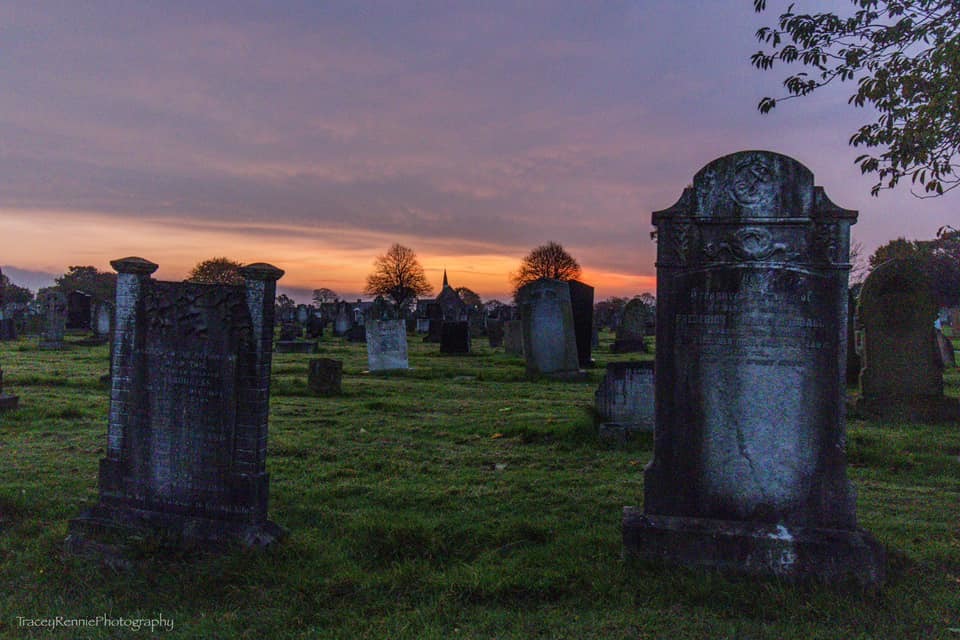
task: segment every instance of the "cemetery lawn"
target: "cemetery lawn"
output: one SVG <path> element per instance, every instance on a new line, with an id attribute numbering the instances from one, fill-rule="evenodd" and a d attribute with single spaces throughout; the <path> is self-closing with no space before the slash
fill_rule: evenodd
<path id="1" fill-rule="evenodd" d="M 849 420 L 848 431 L 849 474 L 858 491 L 858 520 L 888 548 L 888 584 L 872 593 L 837 584 L 797 586 L 623 562 L 621 558 L 620 518 L 623 505 L 642 505 L 642 469 L 652 455 L 652 438 L 646 434 L 624 449 L 598 443 L 591 413 L 594 392 L 607 361 L 631 359 L 639 354 L 610 354 L 611 335 L 602 333 L 597 363 L 586 382 L 527 381 L 522 360 L 475 341 L 474 355 L 440 356 L 438 346 L 410 337 L 410 370 L 387 375 L 366 375 L 366 347 L 325 336 L 318 355 L 274 355 L 268 466 L 271 477 L 271 518 L 289 531 L 289 538 L 265 554 L 233 550 L 222 555 L 158 550 L 149 539 L 137 546 L 132 570 L 116 570 L 61 553 L 68 520 L 96 502 L 98 461 L 104 456 L 109 390 L 97 380 L 108 370 L 108 347 L 82 347 L 71 338 L 63 352 L 39 351 L 29 339 L 0 343 L 5 390 L 20 396 L 20 409 L 0 415 L 0 638 L 104 638 L 144 636 L 118 627 L 44 628 L 21 626 L 21 619 L 137 618 L 173 620 L 173 631 L 157 633 L 170 638 L 572 638 L 843 638 L 960 638 L 960 426 Z M 315 398 L 306 389 L 307 360 L 315 356 L 344 360 L 343 395 Z M 947 373 L 947 395 L 960 395 L 960 373 Z"/>

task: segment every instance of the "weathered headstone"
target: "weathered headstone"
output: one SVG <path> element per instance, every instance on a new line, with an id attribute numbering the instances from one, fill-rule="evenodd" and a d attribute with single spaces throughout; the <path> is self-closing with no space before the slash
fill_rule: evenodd
<path id="1" fill-rule="evenodd" d="M 42 349 L 59 349 L 63 348 L 66 323 L 67 304 L 65 296 L 57 290 L 45 290 L 38 295 L 42 324 L 39 346 Z"/>
<path id="2" fill-rule="evenodd" d="M 305 326 L 309 319 L 310 315 L 310 311 L 308 306 L 304 304 L 299 304 L 296 309 L 296 321 L 300 326 L 301 328 Z"/>
<path id="3" fill-rule="evenodd" d="M 510 320 L 503 323 L 504 332 L 503 343 L 505 354 L 523 357 L 524 354 L 523 339 L 523 327 L 520 320 Z"/>
<path id="4" fill-rule="evenodd" d="M 444 321 L 441 326 L 440 352 L 448 354 L 461 354 L 470 353 L 471 349 L 471 339 L 469 321 Z"/>
<path id="5" fill-rule="evenodd" d="M 527 372 L 530 376 L 539 374 L 560 377 L 579 375 L 577 348 L 568 283 L 564 281 L 544 278 L 525 285 L 518 291 L 518 298 L 523 335 L 523 345 Z"/>
<path id="6" fill-rule="evenodd" d="M 0 367 L 0 411 L 7 410 L 18 409 L 19 397 L 14 395 L 5 393 L 3 387 L 3 371 Z"/>
<path id="7" fill-rule="evenodd" d="M 439 304 L 435 303 L 428 303 L 426 308 L 427 318 L 427 335 L 423 337 L 423 342 L 428 343 L 439 343 L 441 338 L 443 319 L 443 311 Z"/>
<path id="8" fill-rule="evenodd" d="M 323 358 L 309 360 L 308 381 L 308 387 L 315 395 L 336 395 L 341 393 L 343 363 L 339 360 Z"/>
<path id="9" fill-rule="evenodd" d="M 863 367 L 860 378 L 861 396 L 857 406 L 858 410 L 870 415 L 885 416 L 905 416 L 917 420 L 960 420 L 960 409 L 956 400 L 944 398 L 943 369 L 934 327 L 937 306 L 932 296 L 930 279 L 923 268 L 913 260 L 895 259 L 886 262 L 873 269 L 864 283 L 860 296 L 859 318 L 863 328 Z"/>
<path id="10" fill-rule="evenodd" d="M 857 214 L 831 203 L 808 169 L 792 158 L 764 151 L 746 151 L 719 158 L 701 169 L 674 207 L 652 214 L 657 233 L 656 433 L 653 459 L 645 470 L 643 510 L 624 508 L 623 537 L 627 553 L 654 560 L 790 579 L 854 580 L 871 585 L 883 580 L 883 549 L 869 534 L 857 528 L 854 491 L 846 477 L 844 385 L 849 229 Z"/>
<path id="11" fill-rule="evenodd" d="M 342 302 L 338 304 L 337 313 L 334 323 L 334 336 L 345 336 L 354 324 L 352 315 L 347 302 Z"/>
<path id="12" fill-rule="evenodd" d="M 91 328 L 92 308 L 92 297 L 88 294 L 78 290 L 73 290 L 67 296 L 67 308 L 66 329 L 71 330 L 87 330 Z"/>
<path id="13" fill-rule="evenodd" d="M 601 439 L 609 439 L 621 442 L 628 440 L 635 432 L 642 431 L 653 432 L 655 426 L 654 403 L 654 362 L 631 361 L 607 363 L 606 373 L 594 396 L 596 414 L 600 423 L 599 432 Z"/>
<path id="14" fill-rule="evenodd" d="M 274 327 L 276 281 L 284 272 L 268 264 L 253 264 L 240 269 L 245 285 L 216 285 L 154 281 L 150 276 L 158 266 L 140 258 L 125 258 L 111 263 L 118 272 L 112 384 L 106 457 L 100 461 L 99 504 L 70 521 L 67 547 L 76 551 L 100 547 L 99 534 L 154 536 L 168 544 L 219 548 L 232 542 L 248 547 L 265 547 L 282 536 L 282 530 L 267 519 L 269 481 L 266 466 L 272 340 Z"/>
<path id="15" fill-rule="evenodd" d="M 278 340 L 275 345 L 275 353 L 287 353 L 308 354 L 318 352 L 316 341 L 294 339 L 296 340 Z"/>
<path id="16" fill-rule="evenodd" d="M 846 329 L 847 334 L 846 382 L 848 386 L 853 386 L 858 385 L 859 381 L 860 371 L 862 367 L 861 359 L 856 346 L 856 326 L 855 319 L 856 313 L 857 299 L 852 290 L 848 292 L 847 323 Z"/>
<path id="17" fill-rule="evenodd" d="M 503 347 L 504 339 L 504 321 L 487 319 L 486 324 L 486 330 L 488 339 L 488 343 L 491 348 Z"/>
<path id="18" fill-rule="evenodd" d="M 954 348 L 951 339 L 945 336 L 942 330 L 938 329 L 937 328 L 936 333 L 937 342 L 941 360 L 944 368 L 957 366 Z"/>
<path id="19" fill-rule="evenodd" d="M 319 316 L 314 313 L 308 319 L 306 326 L 306 335 L 308 339 L 315 340 L 322 337 L 325 323 L 322 317 Z"/>
<path id="20" fill-rule="evenodd" d="M 104 342 L 108 340 L 112 330 L 112 306 L 107 303 L 99 303 L 96 308 L 94 327 L 94 337 L 99 341 Z"/>
<path id="21" fill-rule="evenodd" d="M 570 295 L 579 367 L 584 368 L 593 366 L 592 352 L 594 297 L 594 288 L 580 281 L 572 280 L 567 282 Z"/>
<path id="22" fill-rule="evenodd" d="M 633 298 L 625 306 L 620 323 L 617 328 L 616 338 L 611 348 L 614 353 L 646 352 L 647 350 L 644 339 L 646 317 L 648 312 L 645 303 L 639 298 Z"/>
<path id="23" fill-rule="evenodd" d="M 409 368 L 406 329 L 406 323 L 400 318 L 391 304 L 385 301 L 382 297 L 378 297 L 365 313 L 364 324 L 368 361 L 368 368 L 370 372 L 390 370 L 405 369 Z"/>

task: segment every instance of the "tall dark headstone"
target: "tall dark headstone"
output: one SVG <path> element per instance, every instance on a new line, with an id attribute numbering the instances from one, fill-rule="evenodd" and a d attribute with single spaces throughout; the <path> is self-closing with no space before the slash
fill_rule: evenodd
<path id="1" fill-rule="evenodd" d="M 67 296 L 67 308 L 66 329 L 73 330 L 87 330 L 91 328 L 92 310 L 92 297 L 88 294 L 78 290 L 73 290 Z"/>
<path id="2" fill-rule="evenodd" d="M 580 281 L 572 280 L 567 282 L 570 296 L 579 366 L 584 369 L 593 366 L 592 352 L 593 342 L 593 334 L 594 288 Z"/>
<path id="3" fill-rule="evenodd" d="M 857 528 L 854 491 L 846 476 L 845 435 L 845 361 L 849 230 L 858 213 L 832 204 L 806 167 L 790 157 L 763 151 L 746 151 L 719 158 L 701 169 L 674 207 L 652 214 L 657 233 L 656 428 L 654 458 L 645 471 L 643 511 L 624 509 L 623 536 L 626 551 L 645 558 L 749 574 L 774 575 L 789 579 L 852 579 L 871 585 L 883 580 L 883 548 L 867 533 Z"/>
<path id="4" fill-rule="evenodd" d="M 504 335 L 503 340 L 505 354 L 522 357 L 524 355 L 523 336 L 523 328 L 520 320 L 516 319 L 504 321 L 503 326 Z"/>
<path id="5" fill-rule="evenodd" d="M 944 368 L 952 367 L 953 368 L 957 367 L 956 354 L 951 339 L 944 335 L 942 329 L 936 329 L 936 337 L 941 360 Z"/>
<path id="6" fill-rule="evenodd" d="M 216 285 L 154 281 L 150 276 L 158 266 L 140 258 L 126 258 L 110 263 L 118 271 L 111 396 L 106 458 L 100 461 L 99 504 L 69 522 L 68 548 L 81 549 L 105 531 L 124 536 L 131 534 L 156 536 L 170 544 L 199 545 L 215 548 L 235 542 L 247 547 L 265 547 L 281 537 L 283 531 L 267 519 L 269 479 L 265 470 L 276 282 L 284 272 L 268 264 L 252 264 L 241 269 L 244 285 Z"/>
<path id="7" fill-rule="evenodd" d="M 518 293 L 524 352 L 527 375 L 546 375 L 556 377 L 579 376 L 578 354 L 568 282 L 543 278 L 523 286 Z"/>
<path id="8" fill-rule="evenodd" d="M 326 358 L 318 358 L 309 360 L 308 381 L 308 388 L 312 393 L 323 396 L 340 394 L 342 389 L 342 381 L 343 361 Z"/>
<path id="9" fill-rule="evenodd" d="M 486 330 L 489 346 L 492 348 L 502 347 L 504 340 L 504 321 L 499 320 L 487 319 L 486 324 Z"/>
<path id="10" fill-rule="evenodd" d="M 863 327 L 863 367 L 860 378 L 861 396 L 857 408 L 865 413 L 887 417 L 904 416 L 919 420 L 960 420 L 958 401 L 944 397 L 943 366 L 938 348 L 934 323 L 938 306 L 933 298 L 930 279 L 925 270 L 914 260 L 892 259 L 873 269 L 864 283 L 860 298 L 859 317 Z"/>
<path id="11" fill-rule="evenodd" d="M 448 354 L 463 354 L 470 353 L 471 349 L 471 341 L 470 330 L 468 321 L 444 321 L 441 326 L 440 347 L 440 352 Z"/>
<path id="12" fill-rule="evenodd" d="M 647 312 L 647 307 L 640 298 L 633 298 L 626 304 L 619 324 L 616 331 L 616 338 L 611 348 L 614 353 L 646 352 L 647 350 L 644 339 Z"/>

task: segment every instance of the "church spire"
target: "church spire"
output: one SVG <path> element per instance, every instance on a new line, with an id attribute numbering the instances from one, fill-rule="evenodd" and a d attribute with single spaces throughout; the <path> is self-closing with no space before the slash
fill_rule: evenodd
<path id="1" fill-rule="evenodd" d="M 445 288 L 449 286 L 448 282 L 447 273 L 445 269 L 444 270 L 443 275 L 442 288 Z"/>

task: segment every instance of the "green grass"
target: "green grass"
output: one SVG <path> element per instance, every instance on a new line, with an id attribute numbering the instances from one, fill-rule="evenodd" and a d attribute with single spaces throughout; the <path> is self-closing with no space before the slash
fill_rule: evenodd
<path id="1" fill-rule="evenodd" d="M 476 353 L 465 357 L 440 356 L 436 346 L 410 339 L 411 371 L 385 375 L 366 374 L 365 346 L 324 338 L 319 356 L 344 360 L 343 396 L 314 398 L 305 383 L 308 355 L 275 354 L 268 466 L 271 476 L 271 518 L 289 530 L 290 538 L 266 553 L 235 551 L 223 555 L 143 553 L 132 571 L 119 572 L 61 552 L 68 519 L 96 501 L 98 460 L 104 456 L 109 390 L 97 380 L 107 369 L 107 348 L 71 345 L 61 353 L 36 350 L 28 340 L 0 344 L 6 387 L 21 397 L 21 409 L 0 416 L 0 638 L 112 638 L 144 635 L 103 628 L 43 630 L 18 627 L 17 617 L 157 617 L 174 620 L 170 638 L 949 638 L 960 640 L 960 428 L 956 425 L 890 424 L 851 420 L 848 431 L 850 475 L 857 488 L 859 522 L 878 537 L 890 554 L 890 581 L 877 592 L 845 591 L 822 585 L 799 586 L 622 562 L 619 524 L 623 504 L 642 505 L 642 470 L 652 453 L 652 439 L 644 436 L 624 450 L 598 444 L 591 418 L 592 397 L 607 361 L 632 357 L 608 353 L 612 336 L 604 334 L 589 380 L 581 382 L 527 381 L 522 362 L 475 340 Z M 958 396 L 960 374 L 948 373 L 948 394 Z"/>

